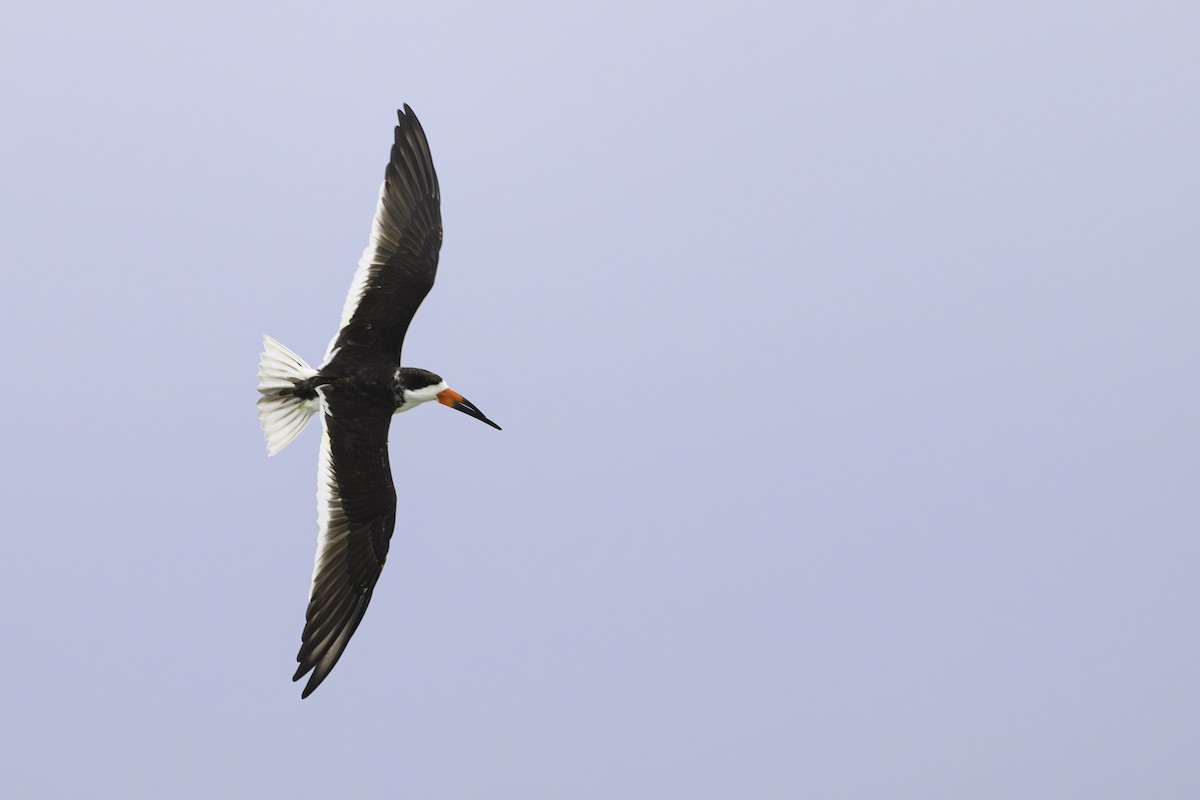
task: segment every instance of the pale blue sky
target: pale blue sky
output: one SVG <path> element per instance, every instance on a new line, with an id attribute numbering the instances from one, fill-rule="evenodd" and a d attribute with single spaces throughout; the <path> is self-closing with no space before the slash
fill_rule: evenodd
<path id="1" fill-rule="evenodd" d="M 11 797 L 817 798 L 1193 798 L 1200 795 L 1199 539 L 1200 141 L 1200 8 L 1193 3 L 862 3 L 856 3 L 348 4 L 25 4 L 0 29 L 0 197 L 7 468 L 0 787 Z M 440 174 L 446 235 L 438 284 L 412 325 L 405 360 L 439 373 L 505 428 L 502 433 L 437 407 L 396 418 L 391 448 L 404 515 L 370 612 L 335 672 L 308 701 L 291 681 L 315 547 L 316 429 L 268 461 L 255 415 L 255 367 L 264 331 L 316 362 L 325 350 L 367 235 L 398 106 L 408 101 L 422 118 Z"/>

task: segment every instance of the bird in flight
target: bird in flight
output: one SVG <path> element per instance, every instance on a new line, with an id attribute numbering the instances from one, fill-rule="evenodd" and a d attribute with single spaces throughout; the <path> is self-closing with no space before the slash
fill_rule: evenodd
<path id="1" fill-rule="evenodd" d="M 426 136 L 415 114 L 406 104 L 399 115 L 369 242 L 361 257 L 344 307 L 341 322 L 321 365 L 314 370 L 292 351 L 266 335 L 258 373 L 258 412 L 271 456 L 280 451 L 302 431 L 312 415 L 320 411 L 323 431 L 318 467 L 318 544 L 295 681 L 311 673 L 301 697 L 309 696 L 331 672 L 363 618 L 386 559 L 396 519 L 396 495 L 390 470 L 387 439 L 392 416 L 434 400 L 499 429 L 491 420 L 432 371 L 401 366 L 401 347 L 411 320 L 435 280 L 442 235 L 439 187 Z"/>

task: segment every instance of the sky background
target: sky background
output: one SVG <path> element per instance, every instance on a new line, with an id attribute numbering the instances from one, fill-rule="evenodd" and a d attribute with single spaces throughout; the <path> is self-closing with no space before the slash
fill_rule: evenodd
<path id="1" fill-rule="evenodd" d="M 22 3 L 0 27 L 0 330 L 5 336 L 4 615 L 0 670 L 0 788 L 7 797 L 242 798 L 1194 798 L 1200 795 L 1200 490 L 1200 224 L 1200 7 L 1193 2 L 639 3 Z M 441 180 L 445 237 L 438 284 L 417 316 L 404 351 L 408 365 L 434 369 L 505 428 L 502 433 L 434 406 L 395 418 L 390 445 L 404 515 L 370 611 L 337 669 L 309 700 L 291 680 L 314 556 L 317 425 L 269 461 L 255 414 L 255 369 L 264 332 L 316 363 L 333 333 L 371 222 L 398 106 L 407 101 L 422 118 Z"/>

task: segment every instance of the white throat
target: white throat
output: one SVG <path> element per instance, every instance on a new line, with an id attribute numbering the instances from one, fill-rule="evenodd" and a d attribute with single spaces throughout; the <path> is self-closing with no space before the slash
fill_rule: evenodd
<path id="1" fill-rule="evenodd" d="M 436 385 L 413 390 L 407 390 L 404 394 L 404 401 L 401 405 L 397 407 L 395 413 L 399 413 L 410 410 L 422 404 L 436 400 L 439 393 L 450 387 L 443 381 Z"/>

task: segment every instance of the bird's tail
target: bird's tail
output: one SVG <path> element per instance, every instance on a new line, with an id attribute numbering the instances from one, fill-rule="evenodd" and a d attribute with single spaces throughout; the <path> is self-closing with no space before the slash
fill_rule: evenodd
<path id="1" fill-rule="evenodd" d="M 264 351 L 261 356 L 258 369 L 258 391 L 263 395 L 258 402 L 258 414 L 267 442 L 269 456 L 278 453 L 299 434 L 320 405 L 312 392 L 297 392 L 297 383 L 313 378 L 317 373 L 292 351 L 272 338 L 264 335 Z"/>

